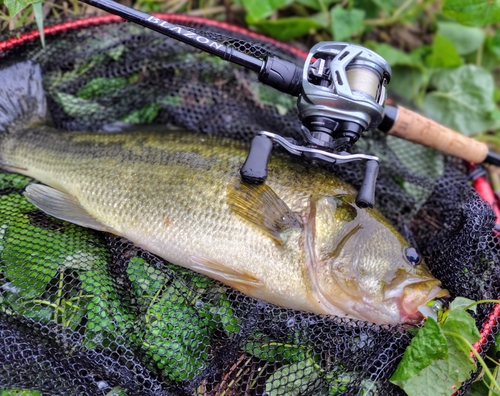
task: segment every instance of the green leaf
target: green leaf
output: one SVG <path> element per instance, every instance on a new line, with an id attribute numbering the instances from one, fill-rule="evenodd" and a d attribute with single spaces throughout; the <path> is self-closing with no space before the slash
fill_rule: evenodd
<path id="1" fill-rule="evenodd" d="M 13 17 L 18 13 L 29 5 L 33 3 L 33 0 L 4 0 L 4 4 L 7 8 L 9 12 L 9 16 L 12 18 Z"/>
<path id="2" fill-rule="evenodd" d="M 475 301 L 467 298 L 461 297 L 457 297 L 451 302 L 450 306 L 450 310 L 460 309 L 463 310 L 467 307 L 474 303 L 475 303 Z M 475 312 L 476 312 L 476 310 L 477 306 L 473 307 L 469 309 Z"/>
<path id="3" fill-rule="evenodd" d="M 17 389 L 1 389 L 0 392 L 0 396 L 42 396 L 42 393 L 37 390 Z"/>
<path id="4" fill-rule="evenodd" d="M 397 49 L 390 45 L 383 43 L 368 42 L 367 45 L 386 60 L 391 65 L 392 71 L 392 77 L 389 86 L 389 91 L 397 94 L 409 100 L 415 100 L 420 91 L 425 80 L 425 69 L 420 58 L 416 56 L 412 56 Z"/>
<path id="5" fill-rule="evenodd" d="M 449 359 L 433 361 L 430 365 L 422 370 L 414 376 L 403 383 L 397 384 L 405 391 L 408 396 L 451 396 L 461 386 L 462 382 L 469 378 L 469 372 L 475 368 L 475 365 L 471 365 L 468 359 L 464 359 L 463 351 L 456 349 L 455 343 L 448 341 Z"/>
<path id="6" fill-rule="evenodd" d="M 500 59 L 500 30 L 496 30 L 494 35 L 488 40 L 487 44 L 490 50 L 495 54 L 498 59 Z"/>
<path id="7" fill-rule="evenodd" d="M 390 14 L 392 7 L 393 9 L 393 3 L 395 3 L 391 0 L 372 0 L 372 1 L 377 7 L 381 9 L 386 16 L 387 16 Z"/>
<path id="8" fill-rule="evenodd" d="M 445 337 L 436 321 L 429 317 L 424 326 L 412 340 L 395 372 L 390 379 L 391 382 L 401 387 L 409 380 L 413 378 L 424 369 L 429 366 L 437 359 L 448 359 L 448 346 Z"/>
<path id="9" fill-rule="evenodd" d="M 458 334 L 465 338 L 471 345 L 480 339 L 480 335 L 478 330 L 477 330 L 475 321 L 472 316 L 462 309 L 451 309 L 448 314 L 445 321 L 442 326 L 442 330 L 445 331 Z M 464 352 L 466 356 L 469 352 L 469 348 L 465 346 Z M 460 341 L 457 342 L 464 347 L 464 343 L 460 344 Z"/>
<path id="10" fill-rule="evenodd" d="M 65 112 L 70 116 L 77 118 L 88 116 L 96 113 L 100 113 L 105 110 L 104 106 L 96 102 L 79 98 L 73 95 L 62 92 L 57 92 L 55 96 L 55 100 L 60 104 Z"/>
<path id="11" fill-rule="evenodd" d="M 309 33 L 312 29 L 316 29 L 323 26 L 316 19 L 301 17 L 291 17 L 287 18 L 282 18 L 275 20 L 263 20 L 252 24 L 261 32 L 281 40 L 289 40 Z"/>
<path id="12" fill-rule="evenodd" d="M 470 378 L 470 372 L 476 370 L 476 364 L 470 353 L 470 345 L 480 339 L 475 320 L 463 308 L 466 299 L 460 299 L 455 303 L 455 307 L 449 310 L 446 318 L 441 328 L 432 318 L 428 318 L 423 328 L 419 330 L 417 336 L 413 339 L 396 371 L 390 381 L 401 387 L 408 396 L 449 396 L 456 392 L 464 381 Z M 437 335 L 441 341 L 439 347 L 441 351 L 421 348 L 418 352 L 411 349 L 418 345 L 423 345 L 436 337 Z M 444 337 L 445 345 L 441 344 Z M 441 353 L 446 348 L 446 354 Z M 428 329 L 424 336 L 424 331 Z"/>
<path id="13" fill-rule="evenodd" d="M 128 115 L 122 119 L 122 121 L 133 124 L 148 124 L 152 123 L 157 116 L 159 111 L 163 107 L 159 104 L 153 103 L 140 109 L 136 110 Z"/>
<path id="14" fill-rule="evenodd" d="M 76 95 L 80 98 L 85 100 L 98 98 L 104 95 L 113 93 L 113 92 L 122 88 L 128 85 L 128 79 L 121 77 L 109 78 L 101 77 L 97 77 L 87 82 L 83 87 L 78 90 Z"/>
<path id="15" fill-rule="evenodd" d="M 310 359 L 303 361 L 283 366 L 274 372 L 266 381 L 266 394 L 270 396 L 280 396 L 284 395 L 293 396 L 298 396 L 306 393 L 309 389 L 311 384 L 315 382 L 319 375 L 314 366 L 314 362 Z"/>
<path id="16" fill-rule="evenodd" d="M 426 59 L 426 63 L 431 67 L 437 68 L 441 67 L 445 67 L 450 68 L 459 66 L 463 64 L 463 60 L 459 55 L 452 41 L 449 39 L 438 33 L 434 36 L 434 40 L 431 49 L 431 54 L 428 55 Z"/>
<path id="17" fill-rule="evenodd" d="M 368 46 L 374 51 L 381 56 L 392 66 L 400 65 L 411 66 L 416 66 L 421 67 L 421 63 L 413 58 L 408 54 L 388 44 L 384 43 L 368 42 L 364 44 Z"/>
<path id="18" fill-rule="evenodd" d="M 259 100 L 259 103 L 265 105 L 274 106 L 280 115 L 283 116 L 287 114 L 290 110 L 295 109 L 296 105 L 296 99 L 289 95 L 284 95 L 279 91 L 267 85 L 260 83 L 254 82 L 250 82 L 250 87 L 255 96 L 255 98 Z"/>
<path id="19" fill-rule="evenodd" d="M 338 0 L 296 0 L 295 2 L 303 5 L 317 11 L 321 11 L 323 8 L 328 9 L 331 4 L 340 1 Z"/>
<path id="20" fill-rule="evenodd" d="M 439 34 L 448 39 L 452 42 L 456 50 L 459 55 L 467 55 L 481 48 L 485 39 L 485 34 L 483 30 L 476 27 L 470 27 L 464 26 L 455 22 L 438 22 L 438 28 Z"/>
<path id="21" fill-rule="evenodd" d="M 269 16 L 276 10 L 286 5 L 291 4 L 294 0 L 242 0 L 243 5 L 247 12 L 246 18 L 248 23 L 252 24 L 265 18 Z"/>
<path id="22" fill-rule="evenodd" d="M 43 23 L 43 12 L 42 3 L 40 0 L 39 2 L 33 3 L 33 9 L 36 22 L 38 30 L 39 30 L 42 47 L 45 48 L 45 41 Z"/>
<path id="23" fill-rule="evenodd" d="M 430 83 L 437 89 L 424 97 L 423 108 L 430 117 L 443 124 L 467 135 L 471 136 L 495 127 L 497 123 L 493 114 L 495 106 L 494 99 L 494 88 L 495 84 L 492 75 L 483 68 L 472 65 L 465 65 L 452 70 L 442 70 L 434 74 Z"/>
<path id="24" fill-rule="evenodd" d="M 95 262 L 93 266 L 88 270 L 79 272 L 78 277 L 81 283 L 81 288 L 89 295 L 95 296 L 90 300 L 88 300 L 85 307 L 87 316 L 87 328 L 85 334 L 84 345 L 89 348 L 103 347 L 107 347 L 109 343 L 116 339 L 125 340 L 131 343 L 135 340 L 135 317 L 127 304 L 124 304 L 120 298 L 120 293 L 111 277 L 107 269 L 107 264 L 104 259 L 99 262 Z"/>
<path id="25" fill-rule="evenodd" d="M 300 340 L 296 339 L 292 336 L 288 336 L 286 340 L 273 340 L 269 337 L 259 332 L 257 332 L 249 337 L 245 345 L 245 351 L 249 354 L 271 363 L 278 362 L 288 364 L 306 360 L 307 356 L 313 351 L 313 345 L 304 345 Z"/>
<path id="26" fill-rule="evenodd" d="M 153 359 L 166 376 L 175 381 L 182 381 L 191 379 L 202 372 L 208 357 L 210 342 L 209 329 L 194 309 L 188 305 L 180 292 L 171 286 L 163 294 L 158 302 L 151 305 L 144 320 L 145 328 L 141 333 L 142 345 L 144 352 Z"/>
<path id="27" fill-rule="evenodd" d="M 392 77 L 388 88 L 389 90 L 389 96 L 394 93 L 411 101 L 417 101 L 423 85 L 426 80 L 426 76 L 424 71 L 421 67 L 397 65 L 392 68 Z"/>
<path id="28" fill-rule="evenodd" d="M 340 5 L 336 5 L 331 11 L 331 21 L 333 38 L 337 41 L 342 41 L 347 40 L 352 36 L 361 34 L 365 28 L 363 22 L 365 15 L 365 11 L 360 9 L 355 8 L 348 10 L 344 8 Z"/>
<path id="29" fill-rule="evenodd" d="M 465 25 L 481 27 L 500 21 L 500 7 L 497 1 L 485 0 L 444 0 L 442 11 L 444 15 L 452 18 Z"/>

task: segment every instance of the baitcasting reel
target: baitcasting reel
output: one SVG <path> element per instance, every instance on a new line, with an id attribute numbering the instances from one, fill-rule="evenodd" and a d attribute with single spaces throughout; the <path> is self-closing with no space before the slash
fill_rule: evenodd
<path id="1" fill-rule="evenodd" d="M 349 154 L 347 150 L 353 146 L 365 130 L 376 127 L 383 120 L 386 95 L 385 85 L 390 81 L 391 71 L 389 64 L 381 57 L 372 51 L 359 45 L 337 42 L 320 42 L 312 48 L 306 60 L 302 75 L 302 84 L 297 104 L 300 118 L 303 124 L 302 129 L 304 144 L 300 145 L 297 141 L 270 132 L 262 131 L 253 139 L 249 154 L 240 172 L 243 180 L 252 183 L 263 183 L 267 177 L 267 164 L 273 146 L 271 140 L 281 145 L 292 154 L 301 155 L 309 161 L 319 161 L 336 164 L 357 160 L 366 160 L 365 178 L 356 198 L 357 205 L 361 207 L 373 207 L 375 187 L 378 170 L 378 157 L 359 154 Z M 290 79 L 283 73 L 279 73 L 285 80 Z"/>

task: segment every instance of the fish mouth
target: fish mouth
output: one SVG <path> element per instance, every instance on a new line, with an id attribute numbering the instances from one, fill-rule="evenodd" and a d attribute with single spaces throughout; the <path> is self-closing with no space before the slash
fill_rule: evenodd
<path id="1" fill-rule="evenodd" d="M 432 302 L 442 299 L 445 300 L 450 297 L 449 292 L 445 289 L 441 288 L 441 282 L 436 279 L 428 279 L 415 281 L 415 279 L 408 279 L 396 287 L 386 294 L 386 301 L 392 300 L 396 304 L 399 314 L 399 323 L 419 324 L 426 316 L 435 316 L 437 319 L 437 313 L 432 314 L 433 310 L 437 310 L 438 306 Z"/>
<path id="2" fill-rule="evenodd" d="M 431 317 L 437 321 L 442 314 L 448 307 L 448 300 L 450 297 L 449 291 L 440 287 L 441 283 L 437 281 L 429 281 L 421 282 L 405 287 L 402 303 L 402 314 L 406 316 L 405 321 L 407 323 L 420 323 L 424 318 Z"/>

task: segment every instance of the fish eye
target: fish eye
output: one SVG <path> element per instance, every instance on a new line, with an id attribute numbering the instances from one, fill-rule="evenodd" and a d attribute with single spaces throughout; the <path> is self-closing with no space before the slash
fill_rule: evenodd
<path id="1" fill-rule="evenodd" d="M 422 260 L 422 258 L 415 248 L 411 247 L 406 247 L 404 253 L 406 258 L 411 266 L 416 266 L 420 264 Z"/>

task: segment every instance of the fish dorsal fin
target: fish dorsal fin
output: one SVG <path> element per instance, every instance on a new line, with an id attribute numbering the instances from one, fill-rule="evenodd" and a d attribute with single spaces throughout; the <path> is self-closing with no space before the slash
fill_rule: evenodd
<path id="1" fill-rule="evenodd" d="M 44 212 L 56 218 L 76 224 L 85 227 L 101 231 L 114 232 L 111 228 L 102 224 L 88 213 L 80 204 L 76 198 L 70 195 L 55 189 L 51 187 L 39 184 L 32 184 L 26 187 L 24 194 L 28 201 Z"/>
<path id="2" fill-rule="evenodd" d="M 302 224 L 298 217 L 294 214 L 282 199 L 266 184 L 250 184 L 237 181 L 227 192 L 227 202 L 231 209 L 237 214 L 254 225 L 280 245 L 284 242 L 280 233 L 288 229 L 295 228 L 302 228 Z"/>
<path id="3" fill-rule="evenodd" d="M 243 273 L 233 269 L 215 260 L 200 256 L 190 256 L 189 259 L 193 264 L 190 268 L 205 275 L 218 280 L 241 291 L 249 293 L 249 289 L 261 288 L 263 284 L 259 279 L 247 273 Z"/>

